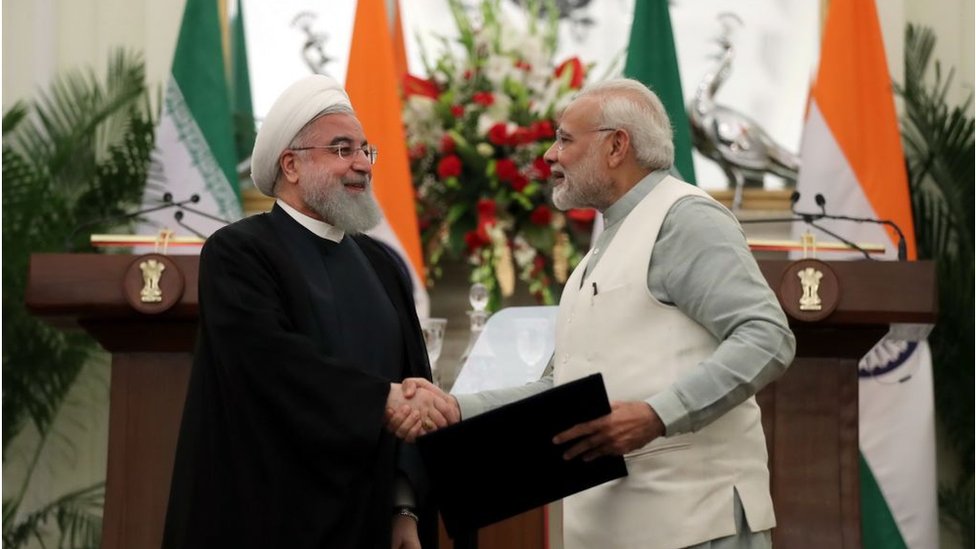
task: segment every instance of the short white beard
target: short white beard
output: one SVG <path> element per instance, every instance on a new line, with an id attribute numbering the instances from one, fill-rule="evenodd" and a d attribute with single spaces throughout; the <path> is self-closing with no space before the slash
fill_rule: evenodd
<path id="1" fill-rule="evenodd" d="M 553 204 L 559 209 L 563 211 L 576 208 L 595 208 L 603 212 L 612 202 L 611 181 L 601 181 L 598 168 L 598 158 L 596 154 L 592 153 L 579 162 L 573 174 L 568 173 L 562 166 L 564 178 L 561 184 L 553 188 Z"/>
<path id="2" fill-rule="evenodd" d="M 382 212 L 373 195 L 369 176 L 355 177 L 338 177 L 324 173 L 320 179 L 311 181 L 300 187 L 303 201 L 324 220 L 347 233 L 354 234 L 362 233 L 378 225 L 382 219 Z M 358 194 L 347 193 L 344 189 L 344 183 L 366 182 L 366 191 Z"/>

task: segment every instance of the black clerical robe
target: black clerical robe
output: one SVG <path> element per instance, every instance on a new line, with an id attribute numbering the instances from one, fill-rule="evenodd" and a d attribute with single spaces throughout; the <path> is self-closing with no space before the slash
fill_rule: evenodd
<path id="1" fill-rule="evenodd" d="M 424 547 L 436 547 L 436 513 L 424 500 L 425 480 L 410 446 L 398 441 L 384 429 L 384 411 L 390 383 L 412 375 L 430 379 L 430 371 L 409 285 L 386 249 L 368 237 L 356 236 L 352 242 L 371 267 L 395 314 L 387 314 L 386 325 L 399 329 L 401 364 L 392 372 L 355 363 L 342 348 L 341 327 L 329 310 L 336 305 L 314 280 L 328 255 L 316 251 L 312 234 L 277 207 L 270 213 L 251 217 L 217 231 L 207 240 L 200 257 L 200 329 L 180 432 L 164 534 L 164 548 L 389 548 L 392 517 L 392 482 L 398 468 L 410 478 L 421 502 L 420 534 Z"/>

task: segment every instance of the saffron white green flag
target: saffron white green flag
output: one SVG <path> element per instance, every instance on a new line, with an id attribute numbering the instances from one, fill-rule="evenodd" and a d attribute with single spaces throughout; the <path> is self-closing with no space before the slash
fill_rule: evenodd
<path id="1" fill-rule="evenodd" d="M 890 77 L 874 0 L 832 0 L 825 23 L 819 69 L 813 89 L 801 147 L 802 164 L 796 189 L 801 193 L 799 210 L 818 211 L 812 197 L 823 194 L 829 214 L 892 220 L 905 232 L 907 260 L 916 258 L 911 207 Z M 939 546 L 935 464 L 935 419 L 930 352 L 924 338 L 891 333 L 861 360 L 859 370 L 862 535 L 864 547 L 926 549 Z M 851 241 L 885 244 L 887 260 L 897 260 L 898 235 L 885 227 L 876 224 L 820 221 L 825 227 Z"/>
<path id="2" fill-rule="evenodd" d="M 144 216 L 145 222 L 139 228 L 140 234 L 154 234 L 167 227 L 179 235 L 205 237 L 228 222 L 239 219 L 243 214 L 237 185 L 235 145 L 230 104 L 225 70 L 217 3 L 212 0 L 188 0 L 185 8 L 170 77 L 166 84 L 160 118 L 155 134 L 155 144 L 149 178 L 143 196 L 143 209 L 160 208 Z M 167 207 L 167 204 L 185 202 L 182 207 Z"/>

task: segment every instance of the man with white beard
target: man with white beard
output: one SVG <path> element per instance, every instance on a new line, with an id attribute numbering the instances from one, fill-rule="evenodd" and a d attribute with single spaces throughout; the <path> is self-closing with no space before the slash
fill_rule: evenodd
<path id="1" fill-rule="evenodd" d="M 379 223 L 381 214 L 371 191 L 372 166 L 377 157 L 340 84 L 318 74 L 295 82 L 274 103 L 258 133 L 252 158 L 253 179 L 260 191 L 277 198 L 273 211 L 231 224 L 210 236 L 200 255 L 200 330 L 177 450 L 163 543 L 166 548 L 225 547 L 319 547 L 416 548 L 436 545 L 436 511 L 427 503 L 423 469 L 412 445 L 396 439 L 383 428 L 386 408 L 406 404 L 399 381 L 411 375 L 430 380 L 430 369 L 407 278 L 387 249 L 362 233 Z M 439 395 L 423 395 L 408 402 L 417 425 L 432 428 L 457 420 L 450 403 Z"/>
<path id="2" fill-rule="evenodd" d="M 779 303 L 760 272 L 734 215 L 704 192 L 669 175 L 674 156 L 670 121 L 658 97 L 640 82 L 618 78 L 585 87 L 560 116 L 555 142 L 543 156 L 552 169 L 553 203 L 560 209 L 593 207 L 605 214 L 606 229 L 566 283 L 559 305 L 554 357 L 542 379 L 524 386 L 456 396 L 457 410 L 463 419 L 596 372 L 604 376 L 612 413 L 555 435 L 554 444 L 568 444 L 564 459 L 592 460 L 608 455 L 624 455 L 629 475 L 563 499 L 563 541 L 565 549 L 769 549 L 775 520 L 770 493 L 765 439 L 754 394 L 785 371 L 795 355 L 795 340 Z M 389 429 L 409 439 L 419 421 L 407 409 L 391 411 Z M 403 383 L 405 395 L 441 394 L 438 388 L 421 379 Z"/>

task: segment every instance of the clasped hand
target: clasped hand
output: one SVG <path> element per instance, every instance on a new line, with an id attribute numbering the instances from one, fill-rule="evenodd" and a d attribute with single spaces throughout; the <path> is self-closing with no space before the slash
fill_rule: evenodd
<path id="1" fill-rule="evenodd" d="M 562 457 L 568 460 L 578 457 L 588 461 L 607 455 L 623 455 L 644 446 L 665 433 L 664 425 L 653 409 L 645 402 L 626 402 L 616 401 L 611 403 L 611 413 L 591 421 L 578 424 L 556 435 L 553 440 L 554 445 L 572 442 Z M 387 429 L 401 439 L 412 442 L 419 436 L 460 421 L 460 409 L 455 399 L 430 382 L 422 378 L 408 378 L 401 384 L 393 384 L 387 406 Z"/>
<path id="2" fill-rule="evenodd" d="M 408 378 L 401 384 L 393 383 L 388 397 L 386 411 L 387 429 L 398 437 L 408 442 L 412 442 L 419 436 L 443 427 L 456 423 L 460 420 L 460 409 L 455 399 L 424 378 Z"/>

